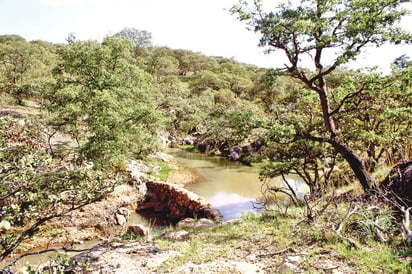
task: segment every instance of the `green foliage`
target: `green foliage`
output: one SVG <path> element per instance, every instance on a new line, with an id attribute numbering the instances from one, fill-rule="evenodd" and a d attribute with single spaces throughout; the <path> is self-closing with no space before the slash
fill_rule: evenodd
<path id="1" fill-rule="evenodd" d="M 178 60 L 179 64 L 179 75 L 184 76 L 191 74 L 195 74 L 200 71 L 205 70 L 212 70 L 218 66 L 217 61 L 210 57 L 205 56 L 199 53 L 195 53 L 191 51 L 187 50 L 174 50 L 174 57 Z"/>
<path id="2" fill-rule="evenodd" d="M 0 232 L 2 236 L 0 243 L 0 259 L 2 260 L 16 248 L 21 242 L 34 234 L 39 229 L 40 225 L 55 217 L 102 198 L 112 188 L 116 182 L 109 171 L 94 170 L 85 168 L 71 169 L 66 169 L 55 163 L 42 145 L 42 138 L 37 127 L 28 122 L 22 125 L 7 117 L 1 117 L 0 122 L 0 162 L 1 170 L 0 199 L 1 211 L 0 220 L 2 224 Z"/>
<path id="3" fill-rule="evenodd" d="M 410 137 L 412 133 L 410 126 L 410 120 L 412 101 L 411 85 L 402 83 L 402 78 L 409 74 L 405 71 L 403 75 L 398 74 L 394 74 L 384 77 L 378 74 L 372 72 L 366 73 L 357 72 L 356 75 L 338 75 L 341 80 L 341 84 L 337 87 L 332 89 L 334 93 L 333 102 L 334 108 L 340 111 L 335 115 L 339 123 L 341 136 L 346 139 L 350 146 L 360 153 L 364 152 L 368 155 L 365 158 L 367 168 L 370 172 L 374 172 L 382 164 L 381 159 L 387 159 L 387 164 L 393 164 L 409 157 L 408 149 L 411 145 L 410 141 Z"/>
<path id="4" fill-rule="evenodd" d="M 54 60 L 54 56 L 52 52 L 41 44 L 37 43 L 29 43 L 22 39 L 6 39 L 5 41 L 0 43 L 0 92 L 12 95 L 16 100 L 18 104 L 22 104 L 23 99 L 37 97 L 42 93 L 42 84 L 50 75 L 50 67 Z"/>
<path id="5" fill-rule="evenodd" d="M 318 1 L 283 2 L 271 11 L 266 11 L 262 0 L 256 1 L 242 1 L 231 9 L 232 13 L 237 16 L 239 20 L 244 21 L 256 32 L 261 33 L 260 46 L 267 47 L 269 51 L 282 51 L 289 62 L 278 73 L 298 79 L 308 90 L 318 97 L 317 104 L 320 108 L 316 112 L 308 111 L 308 106 L 299 109 L 307 117 L 302 117 L 300 113 L 296 116 L 304 118 L 300 121 L 292 118 L 293 132 L 289 131 L 290 140 L 299 142 L 304 141 L 320 143 L 323 147 L 331 146 L 335 154 L 339 154 L 348 164 L 366 192 L 375 187 L 375 180 L 371 174 L 375 167 L 376 160 L 385 148 L 376 150 L 375 142 L 383 143 L 379 133 L 374 136 L 370 133 L 382 128 L 370 121 L 373 117 L 368 118 L 360 123 L 346 127 L 355 117 L 359 119 L 365 113 L 369 115 L 378 115 L 364 109 L 370 101 L 364 91 L 373 92 L 386 87 L 371 74 L 362 86 L 357 86 L 356 76 L 349 86 L 345 82 L 334 88 L 329 87 L 327 77 L 331 75 L 343 64 L 355 59 L 364 47 L 371 44 L 379 46 L 386 42 L 398 43 L 410 41 L 411 35 L 394 24 L 408 12 L 400 7 L 401 3 L 395 0 L 379 1 L 338 1 L 334 0 Z M 311 56 L 312 72 L 302 68 L 302 62 L 307 56 Z M 324 58 L 327 51 L 335 52 L 335 58 L 328 62 Z M 265 78 L 272 85 L 272 74 Z M 366 150 L 369 158 L 361 157 Z M 356 142 L 350 140 L 357 133 Z M 319 153 L 314 153 L 314 156 L 321 160 Z M 284 158 L 279 161 L 290 161 Z M 270 161 L 277 161 L 276 157 Z"/>
<path id="6" fill-rule="evenodd" d="M 140 157 L 154 150 L 156 141 L 154 133 L 159 129 L 159 115 L 155 110 L 155 102 L 159 94 L 152 84 L 150 76 L 129 62 L 130 58 L 130 45 L 127 41 L 114 37 L 106 40 L 101 44 L 93 41 L 79 42 L 74 41 L 60 51 L 61 61 L 54 70 L 56 81 L 55 87 L 48 95 L 48 109 L 56 114 L 55 124 L 64 127 L 80 144 L 81 157 L 91 160 L 100 165 L 108 164 L 115 159 L 120 160 L 132 156 Z"/>

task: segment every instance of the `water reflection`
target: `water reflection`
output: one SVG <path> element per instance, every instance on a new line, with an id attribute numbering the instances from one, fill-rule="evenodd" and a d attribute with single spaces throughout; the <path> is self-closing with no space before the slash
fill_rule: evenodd
<path id="1" fill-rule="evenodd" d="M 207 199 L 212 205 L 212 207 L 219 209 L 223 216 L 223 220 L 227 220 L 239 217 L 243 213 L 257 210 L 255 204 L 258 198 L 262 196 L 261 187 L 262 185 L 259 179 L 259 170 L 221 157 L 211 157 L 206 155 L 179 150 L 172 150 L 168 152 L 175 157 L 179 164 L 188 168 L 201 175 L 203 179 L 198 182 L 187 187 L 190 190 Z M 295 191 L 304 191 L 298 178 L 293 176 L 287 177 Z M 276 178 L 270 183 L 274 184 L 283 185 L 281 178 Z"/>

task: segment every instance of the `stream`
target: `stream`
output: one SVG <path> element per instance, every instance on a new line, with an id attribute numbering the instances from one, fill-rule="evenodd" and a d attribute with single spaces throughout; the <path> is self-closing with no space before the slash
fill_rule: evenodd
<path id="1" fill-rule="evenodd" d="M 178 164 L 192 170 L 202 178 L 199 181 L 186 187 L 189 190 L 205 198 L 211 203 L 212 207 L 218 209 L 223 216 L 222 221 L 238 218 L 240 215 L 249 211 L 257 211 L 256 203 L 258 198 L 262 196 L 261 191 L 261 183 L 259 179 L 259 169 L 245 165 L 239 162 L 234 161 L 221 157 L 212 157 L 204 154 L 189 152 L 178 149 L 174 149 L 167 152 L 177 160 Z M 288 176 L 287 178 L 292 187 L 299 192 L 307 192 L 306 187 L 297 176 Z M 283 185 L 282 178 L 274 178 L 272 183 L 278 185 Z"/>
<path id="2" fill-rule="evenodd" d="M 239 162 L 234 161 L 221 157 L 213 157 L 203 154 L 190 152 L 179 149 L 171 149 L 167 152 L 174 157 L 179 165 L 189 169 L 198 175 L 200 179 L 196 182 L 187 186 L 187 189 L 203 197 L 211 203 L 212 207 L 217 209 L 221 212 L 223 221 L 238 218 L 244 213 L 251 211 L 258 211 L 256 204 L 258 198 L 261 197 L 261 183 L 259 180 L 259 169 L 247 166 Z M 160 216 L 151 215 L 150 217 L 139 214 L 133 213 L 126 225 L 138 223 L 150 228 L 154 234 L 159 233 L 169 223 Z M 28 264 L 34 266 L 48 261 L 56 252 L 44 253 L 46 254 L 28 256 L 21 260 L 13 270 L 21 270 L 23 266 Z M 289 176 L 287 178 L 289 182 L 296 191 L 306 192 L 307 188 L 297 177 Z M 88 241 L 76 247 L 81 249 L 90 247 L 98 243 L 95 241 Z M 283 185 L 281 178 L 274 178 L 274 183 Z"/>

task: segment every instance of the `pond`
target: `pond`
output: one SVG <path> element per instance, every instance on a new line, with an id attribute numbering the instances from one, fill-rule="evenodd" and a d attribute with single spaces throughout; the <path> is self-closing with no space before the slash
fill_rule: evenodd
<path id="1" fill-rule="evenodd" d="M 223 220 L 235 219 L 245 212 L 259 210 L 256 203 L 258 198 L 262 196 L 261 187 L 262 184 L 259 179 L 259 169 L 245 165 L 239 162 L 234 161 L 221 157 L 211 157 L 203 154 L 185 151 L 177 149 L 173 149 L 167 153 L 172 154 L 180 165 L 192 170 L 199 175 L 201 179 L 186 188 L 207 199 L 211 204 L 213 208 L 219 209 L 223 216 Z M 291 185 L 298 191 L 303 192 L 308 191 L 297 176 L 288 176 L 287 178 Z M 274 178 L 272 184 L 283 185 L 281 178 Z"/>

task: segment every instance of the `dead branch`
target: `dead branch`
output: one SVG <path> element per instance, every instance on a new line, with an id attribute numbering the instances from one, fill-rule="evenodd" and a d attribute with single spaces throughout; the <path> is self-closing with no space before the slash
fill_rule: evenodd
<path id="1" fill-rule="evenodd" d="M 403 227 L 408 236 L 409 242 L 412 242 L 412 232 L 409 228 L 410 224 L 410 211 L 412 208 L 412 207 L 410 207 L 405 210 L 405 208 L 403 207 L 401 207 L 401 210 L 404 214 L 404 220 L 402 222 Z"/>
<path id="2" fill-rule="evenodd" d="M 265 254 L 258 255 L 259 257 L 270 256 L 280 255 L 281 254 L 291 252 L 289 253 L 294 253 L 296 252 L 293 248 L 289 247 L 287 248 L 273 252 Z"/>
<path id="3" fill-rule="evenodd" d="M 352 205 L 351 205 L 348 210 L 348 212 L 346 215 L 335 230 L 334 230 L 336 234 L 337 234 L 339 238 L 348 243 L 351 247 L 356 249 L 360 249 L 360 248 L 355 241 L 349 238 L 342 235 L 341 232 L 341 231 L 343 228 L 344 223 L 349 219 L 349 217 L 356 213 L 358 209 L 358 208 L 357 204 L 352 210 L 350 210 Z"/>
<path id="4" fill-rule="evenodd" d="M 379 222 L 379 220 L 378 216 L 376 216 L 374 224 L 374 226 L 376 230 L 376 234 L 379 239 L 383 242 L 387 242 L 387 240 L 385 236 L 383 231 L 385 230 L 380 226 L 378 220 Z"/>

